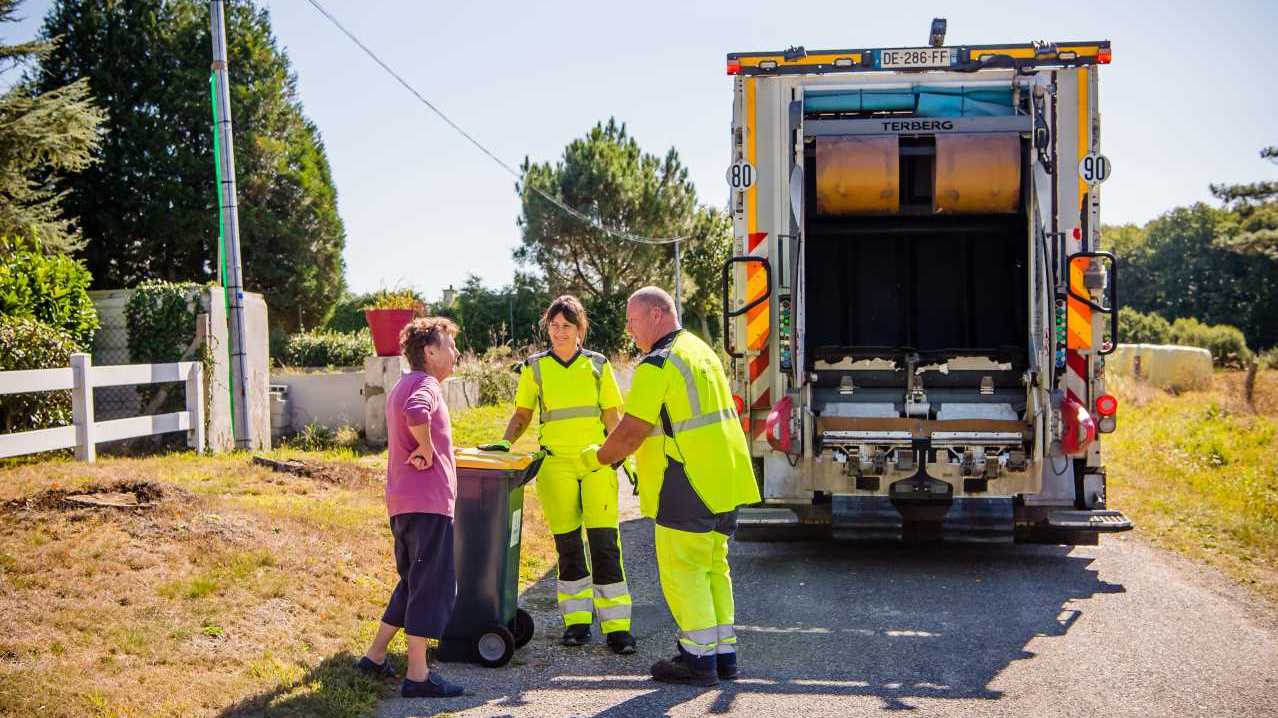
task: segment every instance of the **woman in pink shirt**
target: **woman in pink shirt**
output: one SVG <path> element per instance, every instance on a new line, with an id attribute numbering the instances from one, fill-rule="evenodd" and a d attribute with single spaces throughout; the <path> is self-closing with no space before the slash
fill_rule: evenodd
<path id="1" fill-rule="evenodd" d="M 415 318 L 400 334 L 401 351 L 412 371 L 402 376 L 387 397 L 388 461 L 386 499 L 394 542 L 394 554 L 400 579 L 392 594 L 373 644 L 357 664 L 359 670 L 378 676 L 395 676 L 386 661 L 387 646 L 398 630 L 405 630 L 408 664 L 400 693 L 405 697 L 450 697 L 462 695 L 464 689 L 430 670 L 426 659 L 427 639 L 441 637 L 452 613 L 456 592 L 453 540 L 453 515 L 456 492 L 456 476 L 449 414 L 442 395 L 441 383 L 452 374 L 459 355 L 454 340 L 458 327 L 445 317 Z"/>

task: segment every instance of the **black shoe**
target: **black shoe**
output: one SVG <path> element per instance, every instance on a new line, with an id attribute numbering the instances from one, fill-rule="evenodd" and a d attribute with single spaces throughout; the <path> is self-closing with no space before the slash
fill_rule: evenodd
<path id="1" fill-rule="evenodd" d="M 441 676 L 436 671 L 432 671 L 424 682 L 413 681 L 406 678 L 402 681 L 401 690 L 401 696 L 407 698 L 432 697 L 439 697 L 446 698 L 462 696 L 465 692 L 462 686 L 452 683 Z"/>
<path id="2" fill-rule="evenodd" d="M 715 656 L 695 657 L 680 653 L 670 659 L 659 661 L 652 666 L 651 673 L 654 680 L 666 683 L 689 685 L 705 687 L 712 687 L 720 683 L 715 667 Z"/>
<path id="3" fill-rule="evenodd" d="M 365 656 L 355 663 L 356 670 L 370 677 L 375 678 L 393 679 L 398 675 L 386 658 L 380 665 L 374 662 L 366 656 Z"/>
<path id="4" fill-rule="evenodd" d="M 610 649 L 615 653 L 619 655 L 630 655 L 636 652 L 636 642 L 633 636 L 629 631 L 623 630 L 607 633 L 607 642 Z"/>
<path id="5" fill-rule="evenodd" d="M 575 624 L 567 627 L 565 630 L 561 640 L 562 645 L 569 646 L 580 646 L 589 643 L 591 639 L 591 628 L 589 624 Z"/>
<path id="6" fill-rule="evenodd" d="M 716 671 L 720 680 L 735 680 L 739 675 L 736 652 L 733 653 L 725 653 L 716 655 Z"/>

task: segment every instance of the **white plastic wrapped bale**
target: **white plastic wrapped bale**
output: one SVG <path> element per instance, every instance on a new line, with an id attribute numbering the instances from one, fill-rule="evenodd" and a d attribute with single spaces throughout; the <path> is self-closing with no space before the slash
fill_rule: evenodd
<path id="1" fill-rule="evenodd" d="M 1210 352 L 1204 348 L 1170 345 L 1134 344 L 1120 344 L 1114 353 L 1106 361 L 1106 370 L 1109 374 L 1141 378 L 1158 387 L 1174 390 L 1200 389 L 1209 386 L 1212 378 L 1213 366 Z"/>

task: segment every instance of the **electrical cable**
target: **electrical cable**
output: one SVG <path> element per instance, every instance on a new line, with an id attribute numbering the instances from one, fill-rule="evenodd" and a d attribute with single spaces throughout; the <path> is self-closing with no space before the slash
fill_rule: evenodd
<path id="1" fill-rule="evenodd" d="M 543 190 L 527 184 L 520 173 L 498 157 L 433 104 L 342 24 L 316 0 L 307 0 L 316 10 L 324 16 L 373 60 L 422 103 L 471 144 L 517 180 L 525 190 L 531 190 L 562 211 L 597 230 L 613 237 L 635 243 L 651 245 L 667 245 L 688 240 L 685 236 L 658 238 L 648 237 L 606 227 L 596 219 L 570 206 Z"/>

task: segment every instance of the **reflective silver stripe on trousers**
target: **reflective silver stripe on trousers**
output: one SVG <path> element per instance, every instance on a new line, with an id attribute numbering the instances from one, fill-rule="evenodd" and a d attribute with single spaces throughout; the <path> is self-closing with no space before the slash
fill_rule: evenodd
<path id="1" fill-rule="evenodd" d="M 600 607 L 596 612 L 600 621 L 628 619 L 631 618 L 631 604 L 623 604 L 623 605 Z"/>
<path id="2" fill-rule="evenodd" d="M 607 599 L 615 599 L 629 594 L 627 583 L 623 581 L 618 583 L 603 585 L 597 585 L 593 586 L 594 596 Z"/>
<path id="3" fill-rule="evenodd" d="M 716 654 L 717 628 L 712 628 L 693 631 L 680 631 L 679 641 L 686 651 L 695 656 L 704 656 Z"/>
<path id="4" fill-rule="evenodd" d="M 730 625 L 721 625 L 717 626 L 718 638 L 717 653 L 722 654 L 731 653 L 735 653 L 737 640 L 735 633 L 734 627 Z"/>
<path id="5" fill-rule="evenodd" d="M 590 613 L 593 608 L 593 603 L 591 598 L 583 598 L 581 599 L 575 599 L 560 601 L 559 606 L 562 614 L 567 615 L 567 614 L 581 612 Z"/>
<path id="6" fill-rule="evenodd" d="M 568 595 L 575 595 L 580 594 L 588 590 L 591 585 L 592 578 L 589 575 L 581 579 L 571 581 L 557 580 L 557 593 Z"/>
<path id="7" fill-rule="evenodd" d="M 543 411 L 541 415 L 541 421 L 544 423 L 561 420 L 579 418 L 597 417 L 601 416 L 601 411 L 598 406 L 581 406 Z"/>

